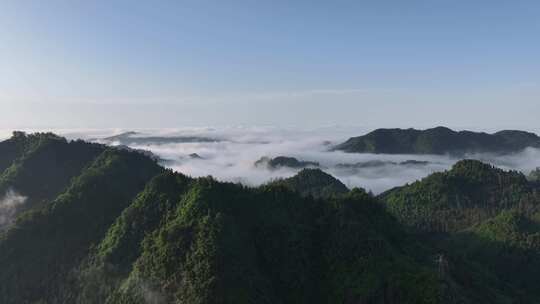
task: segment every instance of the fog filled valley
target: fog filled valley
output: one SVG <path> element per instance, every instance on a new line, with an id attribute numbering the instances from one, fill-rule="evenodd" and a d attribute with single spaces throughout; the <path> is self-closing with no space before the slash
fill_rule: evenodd
<path id="1" fill-rule="evenodd" d="M 50 132 L 17 131 L 6 135 L 0 146 L 0 303 L 120 303 L 143 304 L 193 303 L 338 303 L 348 304 L 449 303 L 540 303 L 537 280 L 540 275 L 540 168 L 540 138 L 533 133 L 518 131 L 482 132 L 456 131 L 441 127 L 423 130 L 405 129 L 360 130 L 335 127 L 313 130 L 240 127 L 236 128 L 190 128 L 170 130 L 57 130 Z"/>
<path id="2" fill-rule="evenodd" d="M 125 130 L 112 129 L 92 130 L 58 130 L 54 132 L 70 139 L 80 139 L 115 146 L 123 146 L 152 152 L 158 158 L 161 165 L 192 177 L 201 177 L 210 175 L 222 181 L 238 182 L 250 186 L 257 186 L 275 179 L 293 176 L 304 167 L 317 167 L 337 178 L 349 188 L 360 187 L 377 194 L 392 188 L 412 182 L 427 176 L 432 173 L 447 170 L 460 159 L 477 159 L 506 170 L 517 170 L 527 175 L 540 165 L 540 148 L 530 147 L 505 153 L 483 152 L 472 152 L 459 155 L 359 153 L 350 153 L 332 150 L 332 147 L 343 142 L 350 137 L 362 135 L 373 130 L 363 127 L 330 127 L 313 129 L 261 127 L 190 127 L 192 128 Z M 280 164 L 270 167 L 265 164 L 255 164 L 265 158 L 286 157 L 313 164 L 303 165 Z M 10 136 L 10 131 L 3 131 L 4 137 Z"/>

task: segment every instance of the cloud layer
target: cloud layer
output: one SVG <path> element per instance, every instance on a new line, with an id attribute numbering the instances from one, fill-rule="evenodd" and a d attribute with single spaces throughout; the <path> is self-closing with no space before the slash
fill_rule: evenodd
<path id="1" fill-rule="evenodd" d="M 218 141 L 208 142 L 167 143 L 166 140 L 158 144 L 131 145 L 132 148 L 150 150 L 164 160 L 163 165 L 188 175 L 197 177 L 211 175 L 221 180 L 239 182 L 254 186 L 264 183 L 276 178 L 293 176 L 299 169 L 283 168 L 273 170 L 254 166 L 254 162 L 263 157 L 290 156 L 301 160 L 319 162 L 324 170 L 338 178 L 349 187 L 363 187 L 376 193 L 420 179 L 432 173 L 450 168 L 459 159 L 448 156 L 432 155 L 392 155 L 370 154 L 353 154 L 327 150 L 332 145 L 338 143 L 349 137 L 364 134 L 367 130 L 359 128 L 332 127 L 307 130 L 292 128 L 284 129 L 268 127 L 228 127 L 219 128 L 203 127 L 197 128 L 142 130 L 136 136 L 158 136 L 169 137 L 188 136 L 217 139 Z M 520 170 L 526 174 L 536 167 L 540 166 L 540 150 L 529 148 L 521 152 L 509 155 L 473 154 L 465 157 L 485 161 L 505 169 Z M 361 168 L 349 168 L 339 165 L 370 162 L 371 161 L 382 161 L 387 163 L 377 166 L 365 166 Z M 120 129 L 108 132 L 94 130 L 86 134 L 87 138 L 99 134 L 104 136 L 121 133 Z M 423 164 L 398 164 L 409 160 L 428 162 Z M 82 131 L 76 132 L 70 131 L 76 137 L 84 137 Z M 202 158 L 190 157 L 194 152 Z M 116 145 L 124 143 L 117 141 L 109 143 Z"/>

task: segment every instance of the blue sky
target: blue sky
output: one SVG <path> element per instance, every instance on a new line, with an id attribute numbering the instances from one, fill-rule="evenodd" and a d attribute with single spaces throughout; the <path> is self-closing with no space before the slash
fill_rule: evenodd
<path id="1" fill-rule="evenodd" d="M 540 113 L 540 1 L 259 1 L 31 1 L 5 0 L 0 3 L 0 127 L 170 127 L 186 125 L 259 124 L 314 126 L 332 124 L 380 126 L 416 126 L 447 125 L 459 127 L 536 127 Z"/>

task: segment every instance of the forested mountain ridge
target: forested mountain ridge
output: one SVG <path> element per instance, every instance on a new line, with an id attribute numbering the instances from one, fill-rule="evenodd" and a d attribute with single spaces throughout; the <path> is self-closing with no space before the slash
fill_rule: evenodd
<path id="1" fill-rule="evenodd" d="M 4 169 L 0 175 L 0 191 L 1 195 L 12 193 L 25 197 L 23 201 L 9 209 L 10 214 L 5 216 L 0 224 L 0 228 L 12 222 L 6 216 L 13 217 L 22 211 L 27 210 L 54 198 L 69 185 L 70 180 L 80 174 L 84 167 L 88 166 L 105 148 L 104 146 L 78 141 L 69 142 L 63 138 L 50 133 L 38 133 L 28 135 L 22 132 L 14 132 L 13 137 L 0 143 L 0 152 L 6 152 L 0 154 L 0 163 L 4 164 Z"/>
<path id="2" fill-rule="evenodd" d="M 436 189 L 442 193 L 464 181 L 463 192 L 474 198 L 478 195 L 495 195 L 509 198 L 503 205 L 516 219 L 494 212 L 462 231 L 449 233 L 445 240 L 433 241 L 403 227 L 403 219 L 382 200 L 405 189 L 395 189 L 377 198 L 361 189 L 349 190 L 338 180 L 318 169 L 305 169 L 295 176 L 256 188 L 217 181 L 210 177 L 193 178 L 160 167 L 155 160 L 137 152 L 81 142 L 70 142 L 49 134 L 44 144 L 28 145 L 37 149 L 7 148 L 14 155 L 1 176 L 11 176 L 11 171 L 32 172 L 33 168 L 54 168 L 64 177 L 65 185 L 52 187 L 44 199 L 22 211 L 0 236 L 0 303 L 23 303 L 128 303 L 132 304 L 163 303 L 316 303 L 364 304 L 436 303 L 539 303 L 538 293 L 532 290 L 535 271 L 504 273 L 511 270 L 498 265 L 493 255 L 478 250 L 479 238 L 499 245 L 507 261 L 521 267 L 514 258 L 524 258 L 535 262 L 538 233 L 532 200 L 524 206 L 519 199 L 535 192 L 535 188 L 516 172 L 506 172 L 478 162 L 466 161 L 456 164 L 453 169 L 434 179 L 433 187 L 417 186 L 417 193 Z M 46 173 L 19 180 L 21 185 L 51 178 Z M 424 204 L 450 201 L 427 199 Z M 54 156 L 65 160 L 47 164 Z M 471 200 L 470 206 L 484 205 Z M 470 205 L 462 204 L 452 208 L 459 209 Z M 34 135 L 25 135 L 24 142 Z"/>
<path id="3" fill-rule="evenodd" d="M 38 207 L 21 214 L 14 225 L 2 235 L 0 243 L 0 264 L 2 268 L 0 275 L 0 303 L 32 303 L 39 300 L 48 303 L 61 303 L 62 295 L 69 284 L 70 275 L 87 253 L 93 243 L 99 241 L 108 227 L 130 201 L 144 186 L 149 179 L 162 170 L 155 162 L 137 153 L 126 152 L 113 149 L 106 149 L 79 176 L 75 178 L 63 193 L 53 200 Z"/>
<path id="4" fill-rule="evenodd" d="M 515 210 L 506 210 L 489 219 L 458 233 L 449 236 L 442 246 L 449 253 L 468 261 L 480 271 L 484 271 L 493 277 L 497 277 L 500 285 L 499 289 L 509 291 L 512 296 L 514 303 L 538 303 L 540 299 L 540 290 L 538 290 L 538 276 L 540 276 L 540 215 L 538 211 L 526 213 Z"/>
<path id="5" fill-rule="evenodd" d="M 384 295 L 392 303 L 432 303 L 437 297 L 438 283 L 433 265 L 424 265 L 403 253 L 399 225 L 370 195 L 360 190 L 324 201 L 301 196 L 283 185 L 269 185 L 254 189 L 234 184 L 217 182 L 211 178 L 193 179 L 161 168 L 151 159 L 137 152 L 88 145 L 89 150 L 95 147 L 103 149 L 57 197 L 18 215 L 16 222 L 0 237 L 0 302 L 5 303 L 149 303 L 217 303 L 249 303 L 327 303 L 375 300 Z M 410 286 L 408 279 L 412 277 L 422 285 Z M 356 265 L 346 261 L 357 260 Z M 20 161 L 25 166 L 26 157 Z"/>
<path id="6" fill-rule="evenodd" d="M 439 232 L 448 232 L 461 230 L 497 214 L 502 210 L 513 209 L 524 210 L 535 207 L 538 200 L 536 189 L 526 178 L 522 173 L 502 170 L 476 160 L 463 160 L 458 162 L 448 171 L 435 173 L 419 181 L 384 192 L 379 196 L 389 211 L 397 217 L 403 223 L 424 231 Z"/>
<path id="7" fill-rule="evenodd" d="M 452 262 L 445 262 L 446 267 L 454 269 L 454 278 L 462 281 L 469 286 L 482 286 L 486 284 L 492 285 L 492 302 L 527 303 L 540 303 L 540 295 L 537 288 L 537 279 L 540 273 L 540 188 L 536 182 L 529 182 L 522 173 L 502 170 L 475 160 L 464 160 L 457 163 L 448 171 L 433 174 L 417 182 L 390 190 L 381 194 L 379 198 L 388 211 L 412 231 L 419 234 L 422 239 L 435 240 L 431 245 L 451 257 Z M 477 274 L 472 276 L 463 274 L 471 271 Z"/>
<path id="8" fill-rule="evenodd" d="M 463 131 L 457 132 L 445 127 L 438 127 L 424 130 L 410 129 L 377 129 L 365 135 L 357 137 L 353 137 L 342 143 L 334 147 L 333 150 L 339 150 L 352 153 L 373 153 L 396 154 L 455 154 L 462 155 L 468 153 L 482 153 L 486 152 L 497 153 L 508 153 L 517 152 L 528 147 L 540 147 L 540 137 L 533 133 L 523 131 L 511 130 L 507 130 L 501 131 L 491 134 L 481 132 Z"/>

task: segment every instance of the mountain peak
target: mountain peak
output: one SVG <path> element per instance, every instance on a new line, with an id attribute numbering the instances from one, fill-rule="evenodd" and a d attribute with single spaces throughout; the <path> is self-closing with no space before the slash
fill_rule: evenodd
<path id="1" fill-rule="evenodd" d="M 349 189 L 340 181 L 331 175 L 317 168 L 305 168 L 292 177 L 275 181 L 270 184 L 282 185 L 305 196 L 310 195 L 314 197 L 328 197 L 349 192 Z"/>
<path id="2" fill-rule="evenodd" d="M 334 147 L 334 150 L 340 150 L 345 152 L 360 153 L 408 154 L 458 154 L 491 152 L 492 153 L 510 153 L 519 151 L 529 147 L 540 147 L 540 137 L 533 133 L 523 131 L 511 130 L 502 131 L 492 134 L 482 132 L 464 131 L 457 132 L 445 127 L 439 126 L 434 128 L 423 130 L 411 129 L 377 129 L 363 136 L 353 137 L 342 143 Z"/>

